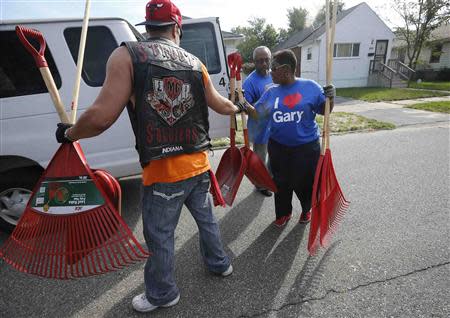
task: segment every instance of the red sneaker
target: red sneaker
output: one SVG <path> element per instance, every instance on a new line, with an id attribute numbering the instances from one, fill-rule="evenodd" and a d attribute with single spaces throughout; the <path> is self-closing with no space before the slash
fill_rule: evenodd
<path id="1" fill-rule="evenodd" d="M 291 219 L 292 215 L 292 213 L 289 214 L 285 216 L 282 216 L 278 218 L 273 222 L 275 226 L 279 227 L 280 228 L 286 225 L 287 222 Z"/>
<path id="2" fill-rule="evenodd" d="M 305 213 L 301 213 L 300 220 L 299 218 L 299 223 L 301 223 L 305 224 L 310 222 L 311 218 L 311 211 L 309 211 Z"/>

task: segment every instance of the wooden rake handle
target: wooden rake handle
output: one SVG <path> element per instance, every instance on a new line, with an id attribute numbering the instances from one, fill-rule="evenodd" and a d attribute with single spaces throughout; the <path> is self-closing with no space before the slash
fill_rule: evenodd
<path id="1" fill-rule="evenodd" d="M 64 123 L 69 123 L 69 118 L 65 110 L 65 108 L 62 102 L 57 88 L 51 73 L 44 55 L 46 47 L 46 43 L 42 33 L 36 30 L 28 28 L 18 25 L 16 28 L 16 32 L 22 44 L 33 57 L 35 60 L 36 65 L 39 69 L 46 86 L 50 94 L 52 100 L 60 119 Z M 39 43 L 39 51 L 36 50 L 30 43 L 27 38 L 27 37 L 36 39 Z"/>
<path id="2" fill-rule="evenodd" d="M 88 25 L 90 8 L 90 0 L 86 0 L 85 9 L 80 39 L 80 43 L 79 48 L 77 62 L 77 69 L 73 91 L 72 97 L 71 110 L 70 123 L 74 124 L 76 120 L 76 115 L 78 106 L 79 90 L 80 90 L 81 76 L 84 59 L 85 46 L 86 42 Z"/>
<path id="3" fill-rule="evenodd" d="M 236 65 L 235 61 L 236 57 L 236 53 L 232 53 L 227 56 L 227 60 L 230 71 L 230 100 L 233 104 L 235 100 L 236 80 Z M 231 114 L 230 117 L 230 143 L 231 147 L 235 147 L 235 132 L 237 127 L 235 114 Z"/>
<path id="4" fill-rule="evenodd" d="M 244 103 L 244 98 L 242 88 L 242 79 L 241 77 L 242 61 L 243 63 L 241 55 L 238 52 L 236 55 L 236 87 L 237 89 L 238 99 L 240 103 Z M 244 142 L 246 147 L 249 147 L 249 142 L 247 124 L 247 119 L 246 115 L 244 111 L 242 111 L 241 114 L 242 125 L 244 138 Z"/>
<path id="5" fill-rule="evenodd" d="M 335 29 L 337 10 L 337 4 L 334 0 L 332 18 L 330 23 L 330 8 L 331 2 L 330 0 L 326 0 L 326 19 L 325 23 L 326 31 L 326 85 L 330 85 L 332 80 L 333 57 L 334 43 Z M 330 100 L 327 96 L 325 103 L 324 119 L 322 141 L 322 148 L 321 152 L 323 156 L 330 145 L 329 136 L 330 101 Z"/>

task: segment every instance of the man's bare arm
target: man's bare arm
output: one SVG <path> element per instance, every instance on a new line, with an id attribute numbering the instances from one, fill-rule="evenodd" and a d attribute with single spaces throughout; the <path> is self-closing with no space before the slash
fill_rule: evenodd
<path id="1" fill-rule="evenodd" d="M 68 135 L 71 139 L 75 140 L 92 137 L 98 135 L 110 127 L 117 119 L 132 96 L 133 92 L 133 70 L 131 58 L 126 47 L 118 47 L 111 55 L 107 63 L 106 70 L 106 76 L 104 84 L 99 94 L 94 102 L 80 117 L 72 128 L 68 131 Z"/>
<path id="2" fill-rule="evenodd" d="M 220 95 L 214 87 L 212 83 L 210 78 L 208 76 L 208 81 L 205 87 L 205 95 L 208 106 L 218 113 L 224 115 L 230 115 L 236 113 L 238 109 L 231 101 Z"/>

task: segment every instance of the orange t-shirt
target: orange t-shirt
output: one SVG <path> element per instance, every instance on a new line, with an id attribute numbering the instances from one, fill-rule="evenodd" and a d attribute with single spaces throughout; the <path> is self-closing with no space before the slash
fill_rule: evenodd
<path id="1" fill-rule="evenodd" d="M 200 152 L 189 154 L 182 154 L 151 161 L 148 165 L 145 166 L 142 175 L 143 185 L 148 186 L 152 185 L 154 183 L 169 183 L 180 181 L 200 174 L 209 170 L 210 168 L 207 151 Z M 209 80 L 209 75 L 206 68 L 202 63 L 202 72 L 204 87 Z"/>

